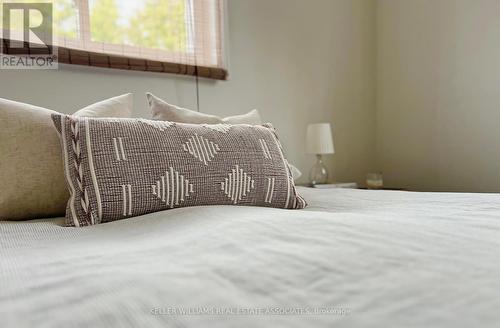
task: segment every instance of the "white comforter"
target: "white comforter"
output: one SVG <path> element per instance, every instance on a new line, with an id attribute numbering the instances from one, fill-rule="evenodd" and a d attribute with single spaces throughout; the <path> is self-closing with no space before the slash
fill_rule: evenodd
<path id="1" fill-rule="evenodd" d="M 310 205 L 307 210 L 298 211 L 245 207 L 218 206 L 177 209 L 88 228 L 64 228 L 61 220 L 42 220 L 27 222 L 0 222 L 0 327 L 332 327 L 469 327 L 500 327 L 500 195 L 448 194 L 300 189 Z M 332 313 L 317 315 L 309 313 L 316 310 Z M 181 311 L 190 311 L 191 315 L 182 315 Z"/>

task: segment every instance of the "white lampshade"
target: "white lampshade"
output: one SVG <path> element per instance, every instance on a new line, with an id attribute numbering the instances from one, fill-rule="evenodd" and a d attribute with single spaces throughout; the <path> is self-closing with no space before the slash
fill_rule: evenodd
<path id="1" fill-rule="evenodd" d="M 334 147 L 331 129 L 330 123 L 317 123 L 315 124 L 309 124 L 307 128 L 306 143 L 306 150 L 308 154 L 334 154 Z"/>

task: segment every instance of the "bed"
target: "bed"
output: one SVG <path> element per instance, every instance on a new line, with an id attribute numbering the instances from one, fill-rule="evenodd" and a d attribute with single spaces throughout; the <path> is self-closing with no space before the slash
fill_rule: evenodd
<path id="1" fill-rule="evenodd" d="M 352 327 L 369 326 L 394 327 L 499 327 L 500 320 L 500 195 L 479 194 L 422 193 L 341 189 L 319 190 L 301 187 L 300 192 L 309 203 L 306 210 L 286 210 L 252 207 L 222 206 L 179 208 L 87 228 L 64 228 L 62 218 L 19 222 L 0 222 L 0 327 L 331 327 Z"/>

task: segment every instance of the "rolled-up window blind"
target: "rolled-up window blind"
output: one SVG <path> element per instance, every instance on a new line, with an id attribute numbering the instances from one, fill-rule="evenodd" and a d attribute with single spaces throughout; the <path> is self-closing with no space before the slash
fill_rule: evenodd
<path id="1" fill-rule="evenodd" d="M 59 62 L 83 65 L 195 75 L 218 79 L 226 79 L 227 73 L 224 49 L 225 8 L 224 0 L 57 0 L 50 1 L 42 0 L 14 1 L 0 0 L 0 2 L 53 2 L 54 38 L 54 45 L 59 48 Z"/>

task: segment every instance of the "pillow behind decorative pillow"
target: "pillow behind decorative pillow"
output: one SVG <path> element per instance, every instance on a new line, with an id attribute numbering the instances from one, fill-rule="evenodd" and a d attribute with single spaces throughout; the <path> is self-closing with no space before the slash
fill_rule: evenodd
<path id="1" fill-rule="evenodd" d="M 246 114 L 233 116 L 222 118 L 212 115 L 202 113 L 172 105 L 157 97 L 150 93 L 146 93 L 149 105 L 152 112 L 152 116 L 154 120 L 177 122 L 181 123 L 202 124 L 216 124 L 221 123 L 234 124 L 238 124 L 261 125 L 262 123 L 259 112 L 255 109 Z M 293 164 L 289 164 L 291 169 L 294 180 L 298 180 L 302 174 Z"/>
<path id="2" fill-rule="evenodd" d="M 289 168 L 274 130 L 271 126 L 231 125 L 224 124 L 210 125 L 187 124 L 136 119 L 103 119 L 58 115 L 53 115 L 54 124 L 61 134 L 65 171 L 71 196 L 67 206 L 66 223 L 70 226 L 86 226 L 173 208 L 201 205 L 249 205 L 293 209 L 305 208 L 306 203 L 297 193 Z"/>
<path id="3" fill-rule="evenodd" d="M 258 110 L 255 109 L 245 114 L 222 118 L 217 116 L 202 113 L 172 105 L 157 97 L 150 93 L 146 94 L 150 108 L 152 112 L 152 116 L 154 120 L 168 121 L 181 123 L 204 124 L 218 124 L 222 123 L 229 124 L 241 124 L 260 125 L 262 122 Z"/>
<path id="4" fill-rule="evenodd" d="M 59 216 L 64 215 L 65 207 L 69 196 L 65 183 L 62 167 L 60 141 L 52 123 L 51 115 L 58 112 L 43 108 L 0 98 L 0 219 L 24 219 Z M 121 117 L 130 117 L 132 110 L 132 93 L 108 99 L 86 107 L 74 114 L 80 116 Z"/>

